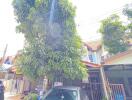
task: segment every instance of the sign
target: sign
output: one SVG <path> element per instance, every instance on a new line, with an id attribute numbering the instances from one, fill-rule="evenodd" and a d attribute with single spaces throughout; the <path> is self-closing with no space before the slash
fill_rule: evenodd
<path id="1" fill-rule="evenodd" d="M 63 86 L 63 83 L 61 82 L 54 82 L 54 86 Z"/>

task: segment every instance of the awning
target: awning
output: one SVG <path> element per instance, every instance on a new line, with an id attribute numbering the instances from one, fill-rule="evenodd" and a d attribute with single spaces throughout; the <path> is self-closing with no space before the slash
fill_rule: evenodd
<path id="1" fill-rule="evenodd" d="M 102 66 L 99 64 L 97 64 L 86 61 L 82 61 L 83 63 L 89 67 L 94 68 L 100 68 Z"/>
<path id="2" fill-rule="evenodd" d="M 8 72 L 8 70 L 14 65 L 6 64 L 2 64 L 4 65 L 0 66 L 0 72 Z"/>

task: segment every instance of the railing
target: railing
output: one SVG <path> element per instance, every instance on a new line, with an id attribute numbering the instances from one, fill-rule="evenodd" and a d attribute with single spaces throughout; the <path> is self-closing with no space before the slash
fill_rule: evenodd
<path id="1" fill-rule="evenodd" d="M 89 83 L 84 86 L 86 86 L 86 90 L 90 100 L 106 100 L 105 97 L 104 93 L 103 92 L 103 87 L 102 83 Z M 110 99 L 108 100 L 126 100 L 126 97 L 124 88 L 123 84 L 109 84 L 108 86 L 108 90 L 107 88 L 109 95 Z"/>
<path id="2" fill-rule="evenodd" d="M 109 91 L 110 93 L 111 100 L 126 100 L 126 96 L 123 84 L 111 84 L 109 85 L 110 89 Z"/>
<path id="3" fill-rule="evenodd" d="M 103 92 L 103 88 L 101 83 L 87 83 L 89 84 L 85 84 L 88 97 L 89 97 L 89 100 L 103 100 L 104 95 Z"/>

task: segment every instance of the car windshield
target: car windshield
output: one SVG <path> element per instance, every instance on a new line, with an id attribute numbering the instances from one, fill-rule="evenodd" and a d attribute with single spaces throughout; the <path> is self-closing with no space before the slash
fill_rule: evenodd
<path id="1" fill-rule="evenodd" d="M 59 89 L 54 89 L 52 90 L 51 90 L 47 96 L 46 96 L 44 100 L 78 100 L 77 97 L 78 99 L 77 91 L 75 90 Z"/>

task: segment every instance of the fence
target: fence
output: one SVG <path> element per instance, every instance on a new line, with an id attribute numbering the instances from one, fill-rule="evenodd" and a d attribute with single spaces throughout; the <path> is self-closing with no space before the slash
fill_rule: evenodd
<path id="1" fill-rule="evenodd" d="M 89 100 L 102 100 L 104 96 L 103 93 L 103 88 L 101 83 L 87 83 L 89 84 L 85 84 L 85 88 L 87 92 L 87 94 L 89 98 Z"/>
<path id="2" fill-rule="evenodd" d="M 87 93 L 89 97 L 90 100 L 105 100 L 105 96 L 103 92 L 103 85 L 100 83 L 87 83 L 89 84 L 85 84 Z M 123 85 L 121 84 L 109 84 L 108 89 L 107 89 L 109 94 L 110 100 L 126 100 L 126 97 Z"/>
<path id="3" fill-rule="evenodd" d="M 6 92 L 15 93 L 22 93 L 24 91 L 29 90 L 29 86 L 30 88 L 29 84 L 30 86 L 29 81 L 25 80 L 17 80 L 11 79 L 9 80 L 5 80 L 4 83 L 6 91 Z"/>
<path id="4" fill-rule="evenodd" d="M 110 84 L 109 86 L 110 88 L 109 93 L 110 91 L 110 96 L 111 100 L 126 100 L 126 96 L 123 84 Z"/>

